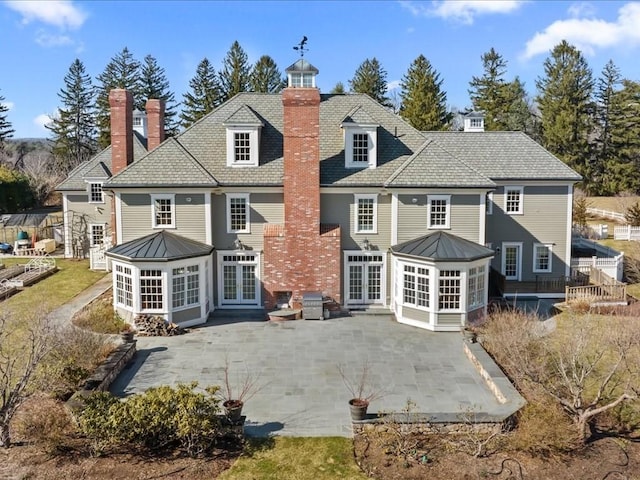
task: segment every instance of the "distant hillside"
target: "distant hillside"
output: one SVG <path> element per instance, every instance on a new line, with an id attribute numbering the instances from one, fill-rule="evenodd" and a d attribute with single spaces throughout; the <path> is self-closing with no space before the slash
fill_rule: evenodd
<path id="1" fill-rule="evenodd" d="M 24 159 L 26 155 L 31 154 L 45 153 L 49 155 L 51 147 L 51 140 L 44 138 L 20 138 L 18 139 L 10 139 L 6 142 L 5 149 L 5 157 L 3 160 L 12 165 L 16 165 L 19 161 Z"/>

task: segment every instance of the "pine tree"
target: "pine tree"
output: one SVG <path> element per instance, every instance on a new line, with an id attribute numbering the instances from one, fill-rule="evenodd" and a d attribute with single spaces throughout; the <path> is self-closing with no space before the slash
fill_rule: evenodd
<path id="1" fill-rule="evenodd" d="M 204 58 L 199 64 L 197 68 L 196 75 L 190 80 L 189 84 L 191 91 L 183 94 L 183 108 L 180 116 L 181 124 L 185 129 L 210 112 L 221 103 L 221 91 L 217 76 L 208 59 Z"/>
<path id="2" fill-rule="evenodd" d="M 140 77 L 140 86 L 138 102 L 136 108 L 144 112 L 147 99 L 159 99 L 164 100 L 165 105 L 164 118 L 164 128 L 167 135 L 175 135 L 177 132 L 177 124 L 174 118 L 177 113 L 174 93 L 170 89 L 170 85 L 163 68 L 159 66 L 155 57 L 148 55 L 144 58 L 141 68 Z"/>
<path id="3" fill-rule="evenodd" d="M 223 61 L 223 68 L 219 75 L 222 94 L 222 100 L 225 101 L 231 98 L 241 92 L 249 91 L 250 70 L 247 55 L 237 41 L 234 41 L 230 49 L 227 53 Z"/>
<path id="4" fill-rule="evenodd" d="M 336 84 L 332 89 L 330 92 L 332 94 L 344 94 L 345 92 L 345 87 L 343 83 L 339 81 Z"/>
<path id="5" fill-rule="evenodd" d="M 269 55 L 263 55 L 255 64 L 251 72 L 249 82 L 250 90 L 254 92 L 265 93 L 277 93 L 286 87 L 287 83 L 281 72 L 279 70 L 275 61 Z"/>
<path id="6" fill-rule="evenodd" d="M 12 137 L 15 131 L 12 127 L 12 125 L 7 118 L 7 113 L 9 109 L 4 103 L 5 99 L 1 94 L 0 97 L 0 154 L 4 152 L 5 143 L 8 139 Z"/>
<path id="7" fill-rule="evenodd" d="M 590 122 L 592 110 L 591 98 L 593 87 L 592 72 L 580 51 L 564 40 L 551 51 L 551 55 L 544 62 L 545 76 L 537 79 L 536 84 L 538 91 L 537 101 L 541 116 L 542 138 L 543 146 L 556 155 L 588 179 L 589 174 L 588 170 Z"/>
<path id="8" fill-rule="evenodd" d="M 636 193 L 640 193 L 640 82 L 625 79 L 621 81 L 622 88 L 613 93 L 610 116 L 611 136 L 611 158 L 607 163 L 602 184 L 612 193 L 618 193 L 628 191 Z"/>
<path id="9" fill-rule="evenodd" d="M 415 59 L 402 79 L 400 96 L 401 100 L 400 115 L 414 127 L 422 131 L 446 129 L 451 119 L 451 115 L 446 108 L 446 92 L 441 89 L 443 81 L 427 59 L 422 54 Z"/>
<path id="10" fill-rule="evenodd" d="M 58 115 L 47 128 L 52 132 L 52 153 L 54 157 L 56 171 L 66 174 L 81 163 L 89 159 L 97 151 L 95 138 L 96 130 L 95 122 L 94 101 L 95 92 L 92 85 L 90 76 L 86 73 L 84 64 L 77 58 L 71 65 L 68 72 L 64 78 L 64 87 L 57 93 L 62 105 L 58 110 Z"/>
<path id="11" fill-rule="evenodd" d="M 505 112 L 503 116 L 504 129 L 510 131 L 522 131 L 533 137 L 535 136 L 535 123 L 532 103 L 525 89 L 525 84 L 517 77 L 511 82 L 505 84 L 505 88 L 507 103 Z"/>
<path id="12" fill-rule="evenodd" d="M 351 91 L 357 93 L 363 93 L 368 95 L 379 103 L 385 106 L 389 106 L 389 99 L 386 95 L 387 91 L 387 73 L 375 57 L 371 60 L 367 59 L 359 65 L 353 77 L 349 82 Z"/>
<path id="13" fill-rule="evenodd" d="M 468 90 L 474 110 L 485 113 L 485 130 L 507 130 L 507 120 L 506 115 L 511 105 L 510 96 L 512 93 L 516 93 L 516 89 L 509 91 L 509 85 L 503 78 L 506 73 L 507 61 L 491 47 L 490 51 L 481 56 L 484 72 L 481 77 L 473 76 L 469 84 L 471 88 Z"/>
<path id="14" fill-rule="evenodd" d="M 140 64 L 129 51 L 125 46 L 122 51 L 112 58 L 103 71 L 97 78 L 100 83 L 97 88 L 98 93 L 96 98 L 97 116 L 97 124 L 99 132 L 98 141 L 100 148 L 106 148 L 110 143 L 110 117 L 109 94 L 110 90 L 116 88 L 122 88 L 132 92 L 134 99 L 134 103 L 140 103 Z"/>

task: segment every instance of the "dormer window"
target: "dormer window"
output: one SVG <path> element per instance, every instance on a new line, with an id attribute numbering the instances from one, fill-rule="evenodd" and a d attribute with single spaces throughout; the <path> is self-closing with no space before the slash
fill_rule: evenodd
<path id="1" fill-rule="evenodd" d="M 259 133 L 263 125 L 261 121 L 254 112 L 245 105 L 238 110 L 225 121 L 226 130 L 227 158 L 227 166 L 236 167 L 251 167 L 259 165 Z"/>
<path id="2" fill-rule="evenodd" d="M 345 168 L 375 168 L 377 165 L 377 124 L 371 116 L 361 107 L 355 107 L 344 119 L 341 125 L 344 130 L 345 146 L 344 144 L 345 158 Z"/>

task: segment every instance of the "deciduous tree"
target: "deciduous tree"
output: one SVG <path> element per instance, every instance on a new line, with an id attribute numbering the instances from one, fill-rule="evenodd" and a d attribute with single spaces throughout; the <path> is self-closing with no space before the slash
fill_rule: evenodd
<path id="1" fill-rule="evenodd" d="M 189 86 L 191 90 L 183 95 L 183 108 L 180 116 L 182 127 L 188 127 L 210 112 L 221 103 L 221 91 L 216 72 L 206 57 L 199 64 L 195 76 L 189 81 Z"/>
<path id="2" fill-rule="evenodd" d="M 407 72 L 403 77 L 401 83 L 401 102 L 400 115 L 414 127 L 420 130 L 442 130 L 447 128 L 452 116 L 447 110 L 446 99 L 446 93 L 442 88 L 443 81 L 424 55 L 419 55 L 412 63 Z"/>

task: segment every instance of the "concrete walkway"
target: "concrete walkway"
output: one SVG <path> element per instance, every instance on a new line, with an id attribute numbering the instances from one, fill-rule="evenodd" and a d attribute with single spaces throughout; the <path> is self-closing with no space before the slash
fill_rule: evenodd
<path id="1" fill-rule="evenodd" d="M 77 312 L 81 310 L 95 299 L 112 287 L 112 276 L 108 274 L 86 289 L 81 292 L 66 303 L 51 312 L 48 316 L 56 326 L 63 326 L 70 325 L 73 317 Z"/>
<path id="2" fill-rule="evenodd" d="M 369 412 L 386 411 L 400 411 L 410 398 L 416 405 L 415 412 L 426 413 L 432 418 L 454 420 L 471 409 L 477 414 L 498 419 L 508 416 L 520 407 L 522 400 L 515 390 L 508 392 L 508 403 L 500 404 L 463 352 L 461 335 L 457 333 L 435 333 L 396 323 L 388 316 L 360 316 L 317 321 L 287 321 L 278 323 L 259 321 L 215 320 L 180 337 L 138 337 L 138 352 L 133 363 L 123 371 L 111 388 L 112 393 L 121 396 L 142 392 L 152 386 L 198 381 L 201 386 L 222 384 L 225 357 L 229 359 L 232 377 L 237 378 L 247 371 L 259 372 L 262 389 L 245 404 L 246 434 L 260 436 L 272 434 L 296 436 L 351 436 L 351 425 L 347 402 L 350 396 L 338 371 L 338 365 L 343 365 L 348 373 L 357 374 L 366 360 L 371 364 L 372 384 L 388 393 L 370 405 Z"/>

